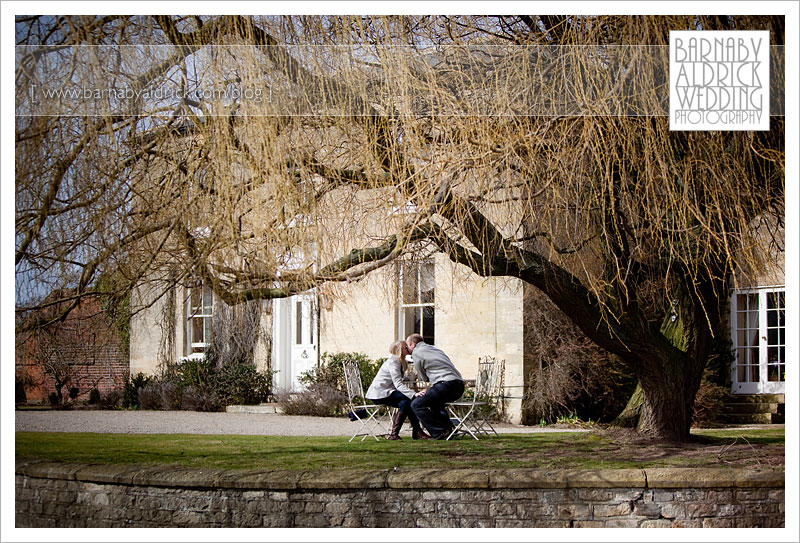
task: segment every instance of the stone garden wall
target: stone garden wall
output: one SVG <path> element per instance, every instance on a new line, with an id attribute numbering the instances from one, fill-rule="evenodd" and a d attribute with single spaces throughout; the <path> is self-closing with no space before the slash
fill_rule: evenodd
<path id="1" fill-rule="evenodd" d="M 443 469 L 295 472 L 182 469 L 174 467 L 110 466 L 18 461 L 16 465 L 16 527 L 551 527 L 783 527 L 785 522 L 784 472 L 722 469 L 569 470 L 512 469 L 507 470 Z"/>

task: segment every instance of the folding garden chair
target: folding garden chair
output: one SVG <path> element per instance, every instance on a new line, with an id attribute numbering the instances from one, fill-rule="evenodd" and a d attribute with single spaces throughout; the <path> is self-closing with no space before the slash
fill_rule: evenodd
<path id="1" fill-rule="evenodd" d="M 359 422 L 359 428 L 349 440 L 351 443 L 357 436 L 362 436 L 360 441 L 364 441 L 369 436 L 379 441 L 378 436 L 388 434 L 388 426 L 385 427 L 381 417 L 387 410 L 385 406 L 366 403 L 358 362 L 346 359 L 343 363 L 343 369 L 348 398 L 351 419 Z"/>
<path id="2" fill-rule="evenodd" d="M 479 359 L 472 399 L 468 400 L 448 403 L 446 407 L 455 427 L 448 440 L 454 436 L 467 434 L 477 440 L 481 436 L 498 435 L 496 431 L 489 420 L 492 409 L 497 400 L 499 383 L 501 379 L 500 373 L 504 367 L 504 360 L 499 362 L 491 356 Z"/>

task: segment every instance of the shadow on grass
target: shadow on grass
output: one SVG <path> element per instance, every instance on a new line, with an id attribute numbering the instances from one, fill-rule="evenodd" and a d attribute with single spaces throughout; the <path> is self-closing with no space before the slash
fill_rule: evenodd
<path id="1" fill-rule="evenodd" d="M 601 431 L 588 433 L 508 434 L 479 441 L 461 438 L 447 442 L 414 440 L 349 442 L 343 437 L 308 437 L 172 434 L 113 434 L 16 432 L 16 458 L 100 464 L 124 464 L 173 465 L 197 468 L 302 470 L 323 469 L 391 469 L 397 466 L 409 468 L 518 468 L 577 469 L 671 467 L 702 467 L 739 466 L 783 468 L 784 462 L 784 430 L 765 430 L 719 430 L 697 431 L 690 443 L 670 444 L 627 438 Z"/>

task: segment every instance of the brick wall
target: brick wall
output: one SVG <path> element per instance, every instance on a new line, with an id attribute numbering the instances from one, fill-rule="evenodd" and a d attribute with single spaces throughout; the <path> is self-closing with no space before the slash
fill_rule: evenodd
<path id="1" fill-rule="evenodd" d="M 80 400 L 88 399 L 89 390 L 96 388 L 103 394 L 123 386 L 124 373 L 129 370 L 128 350 L 118 333 L 109 323 L 97 300 L 88 297 L 61 322 L 56 323 L 44 329 L 29 333 L 17 338 L 15 354 L 15 372 L 17 381 L 23 382 L 27 403 L 46 402 L 50 393 L 55 391 L 55 381 L 49 369 L 63 369 L 68 366 L 71 380 L 62 390 L 65 400 L 70 387 L 78 387 Z"/>
<path id="2" fill-rule="evenodd" d="M 569 470 L 554 471 L 531 469 L 507 470 L 398 470 L 301 472 L 194 470 L 166 467 L 107 466 L 18 461 L 16 465 L 16 528 L 27 527 L 609 527 L 785 527 L 784 472 L 725 469 Z"/>

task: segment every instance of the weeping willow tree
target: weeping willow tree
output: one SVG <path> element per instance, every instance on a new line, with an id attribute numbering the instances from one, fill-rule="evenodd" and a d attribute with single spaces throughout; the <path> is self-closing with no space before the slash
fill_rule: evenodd
<path id="1" fill-rule="evenodd" d="M 760 272 L 766 263 L 758 220 L 778 237 L 784 214 L 784 139 L 782 118 L 774 117 L 769 132 L 669 132 L 667 50 L 669 29 L 770 29 L 773 45 L 783 43 L 783 18 L 725 17 L 309 17 L 174 16 L 30 17 L 17 18 L 16 217 L 17 312 L 32 312 L 51 290 L 65 293 L 58 307 L 67 309 L 92 292 L 100 274 L 113 272 L 119 284 L 168 286 L 202 279 L 228 304 L 289 296 L 319 285 L 353 281 L 393 261 L 433 248 L 482 277 L 511 276 L 540 289 L 592 342 L 625 360 L 634 370 L 644 392 L 640 429 L 659 439 L 688 439 L 693 402 L 735 271 Z M 679 319 L 680 337 L 661 325 Z"/>

